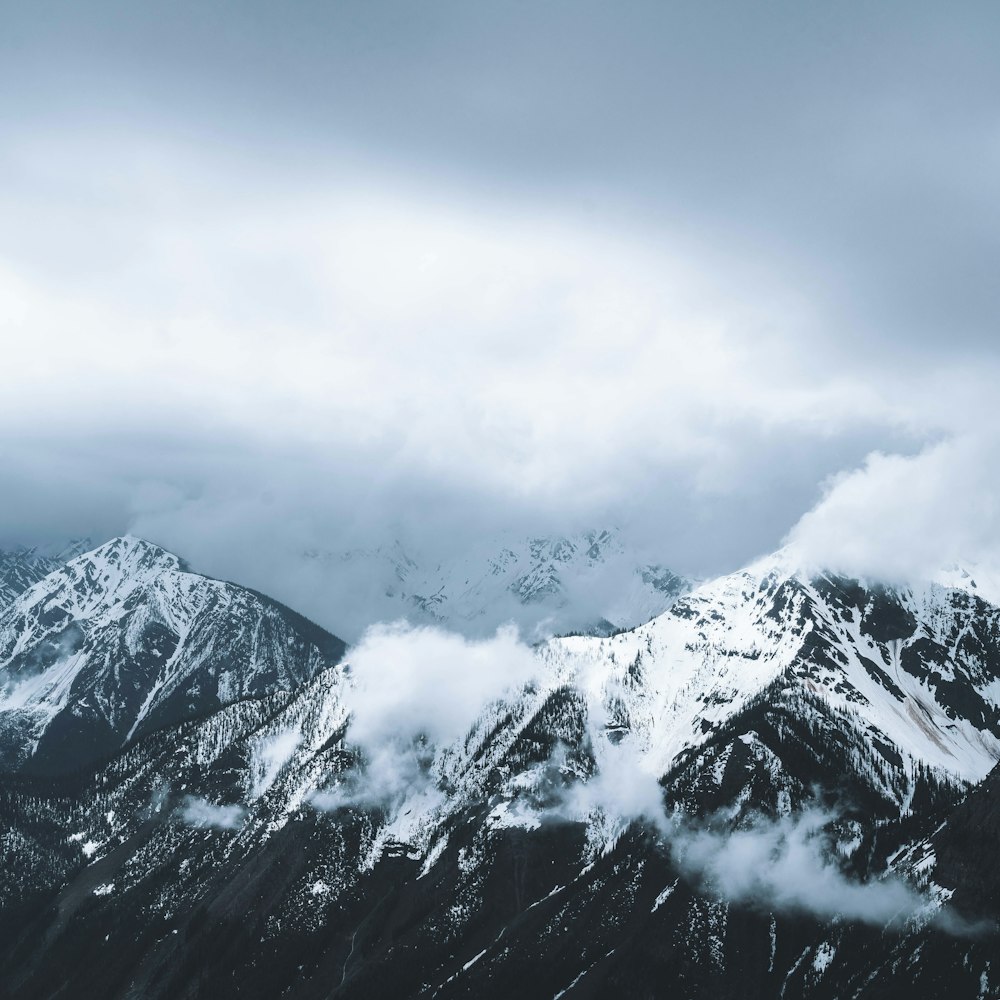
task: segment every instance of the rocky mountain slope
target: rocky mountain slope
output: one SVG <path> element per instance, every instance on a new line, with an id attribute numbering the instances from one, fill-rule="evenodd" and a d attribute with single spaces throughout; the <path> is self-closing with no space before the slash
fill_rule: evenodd
<path id="1" fill-rule="evenodd" d="M 648 624 L 615 636 L 553 639 L 534 650 L 532 677 L 489 692 L 455 739 L 430 741 L 431 719 L 408 718 L 406 728 L 372 743 L 370 713 L 393 697 L 391 688 L 372 698 L 362 649 L 291 676 L 269 662 L 285 653 L 279 642 L 254 645 L 261 683 L 225 700 L 216 687 L 204 709 L 136 728 L 129 742 L 102 762 L 58 777 L 10 771 L 0 780 L 0 827 L 7 864 L 0 887 L 0 953 L 6 997 L 244 997 L 885 997 L 1000 996 L 997 889 L 987 872 L 995 843 L 1000 747 L 1000 609 L 985 601 L 969 577 L 898 590 L 798 572 L 786 552 L 694 590 Z M 132 598 L 164 620 L 170 605 L 203 607 L 192 583 L 170 554 L 128 540 L 29 605 L 20 635 L 37 636 L 51 601 L 89 628 L 88 608 L 141 634 Z M 184 633 L 185 662 L 206 663 L 218 623 Z M 253 617 L 229 619 L 227 649 L 248 641 Z"/>

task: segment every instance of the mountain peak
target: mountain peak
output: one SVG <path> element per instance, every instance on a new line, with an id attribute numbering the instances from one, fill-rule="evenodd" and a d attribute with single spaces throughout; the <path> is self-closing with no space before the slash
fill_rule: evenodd
<path id="1" fill-rule="evenodd" d="M 180 561 L 178 557 L 157 543 L 143 537 L 129 533 L 113 537 L 95 548 L 79 553 L 84 556 L 100 552 L 136 552 L 144 554 L 151 554 L 158 558 L 166 557 L 176 561 Z"/>
<path id="2" fill-rule="evenodd" d="M 115 568 L 125 572 L 159 570 L 188 571 L 187 564 L 179 557 L 156 543 L 132 534 L 125 534 L 111 539 L 97 547 L 78 555 L 66 564 L 72 567 L 78 567 L 88 564 L 102 565 Z"/>

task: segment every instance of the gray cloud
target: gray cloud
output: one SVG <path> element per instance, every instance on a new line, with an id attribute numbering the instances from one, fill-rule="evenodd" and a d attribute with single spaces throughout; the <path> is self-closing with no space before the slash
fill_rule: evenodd
<path id="1" fill-rule="evenodd" d="M 444 2 L 420 5 L 300 4 L 293 15 L 271 5 L 176 4 L 157 10 L 103 2 L 23 5 L 9 13 L 3 57 L 14 123 L 49 117 L 64 129 L 97 122 L 135 134 L 165 129 L 191 133 L 201 142 L 260 151 L 272 172 L 302 173 L 283 164 L 293 150 L 323 171 L 330 152 L 397 164 L 413 174 L 438 175 L 477 191 L 532 193 L 574 212 L 646 220 L 660 232 L 682 230 L 781 272 L 828 312 L 840 339 L 893 351 L 965 346 L 992 351 L 991 325 L 996 309 L 996 159 L 991 98 L 1000 74 L 990 46 L 998 15 L 989 3 L 913 4 L 816 10 L 785 2 L 737 10 L 725 3 L 632 4 L 627 13 L 596 3 L 490 7 Z"/>
<path id="2" fill-rule="evenodd" d="M 995 439 L 997 204 L 992 5 L 808 9 L 786 3 L 736 10 L 726 4 L 633 4 L 626 13 L 601 4 L 299 4 L 293 14 L 270 5 L 171 4 L 169 8 L 51 0 L 10 10 L 0 44 L 0 107 L 7 125 L 0 147 L 0 334 L 12 382 L 0 402 L 4 544 L 135 530 L 175 548 L 199 567 L 270 591 L 334 628 L 359 626 L 370 588 L 303 568 L 302 551 L 355 549 L 401 536 L 433 554 L 504 527 L 539 533 L 619 523 L 663 562 L 696 576 L 726 570 L 774 546 L 822 496 L 821 483 L 876 451 L 913 456 L 943 440 Z"/>

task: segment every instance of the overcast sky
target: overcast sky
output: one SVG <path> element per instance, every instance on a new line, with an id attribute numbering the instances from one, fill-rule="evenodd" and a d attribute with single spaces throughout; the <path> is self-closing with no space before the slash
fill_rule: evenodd
<path id="1" fill-rule="evenodd" d="M 549 531 L 618 523 L 648 550 L 682 571 L 704 574 L 732 568 L 792 537 L 816 559 L 864 572 L 907 575 L 956 558 L 996 559 L 1000 284 L 1000 6 L 990 3 L 437 2 L 0 2 L 0 446 L 1 544 L 137 531 L 167 544 L 203 569 L 295 597 L 295 562 L 306 549 L 342 550 L 393 536 L 441 553 L 486 530 Z"/>

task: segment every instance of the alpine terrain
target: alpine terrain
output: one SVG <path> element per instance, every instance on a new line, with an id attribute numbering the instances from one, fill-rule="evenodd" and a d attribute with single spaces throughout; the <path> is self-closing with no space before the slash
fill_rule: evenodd
<path id="1" fill-rule="evenodd" d="M 1000 996 L 1000 873 L 994 863 L 1000 828 L 1000 610 L 970 571 L 895 588 L 801 570 L 790 550 L 691 588 L 667 570 L 629 571 L 614 616 L 527 646 L 506 629 L 485 638 L 461 638 L 439 627 L 476 614 L 500 592 L 524 598 L 555 592 L 568 616 L 575 614 L 568 568 L 596 558 L 611 537 L 531 545 L 489 571 L 421 573 L 400 558 L 399 589 L 416 625 L 386 627 L 351 647 L 289 609 L 251 590 L 198 575 L 160 546 L 129 536 L 19 577 L 0 614 L 0 970 L 4 998 L 597 998 L 994 998 Z"/>

